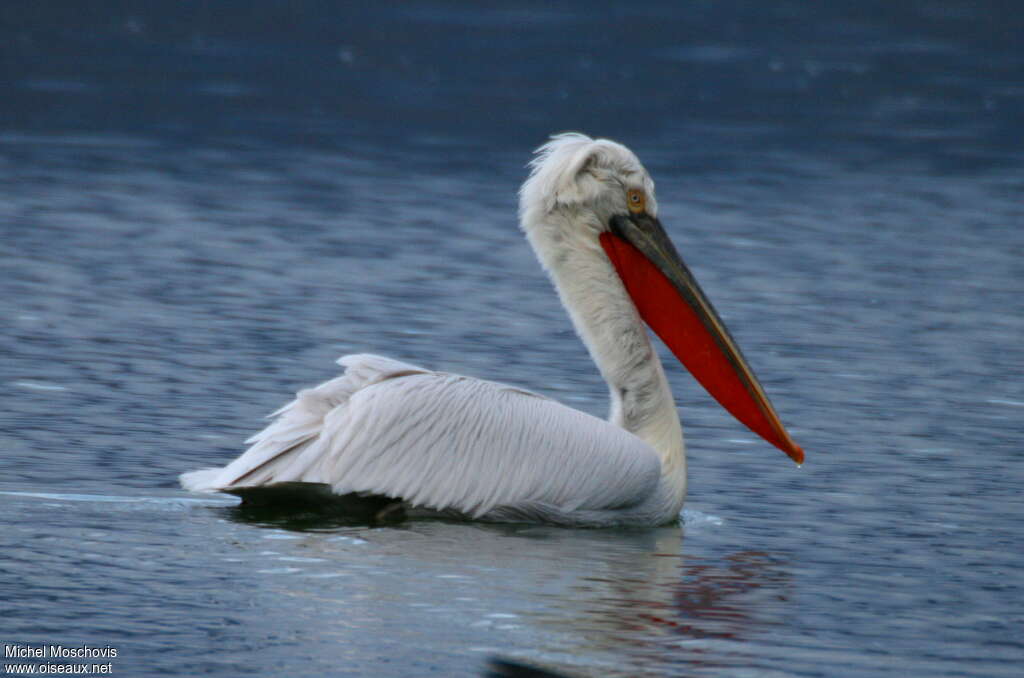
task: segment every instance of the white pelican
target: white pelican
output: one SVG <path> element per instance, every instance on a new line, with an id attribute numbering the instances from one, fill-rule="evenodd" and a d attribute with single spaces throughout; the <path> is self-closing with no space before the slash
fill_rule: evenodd
<path id="1" fill-rule="evenodd" d="M 734 341 L 658 222 L 653 182 L 635 155 L 620 143 L 573 133 L 556 135 L 538 150 L 520 194 L 520 224 L 610 390 L 611 406 L 607 422 L 517 387 L 434 371 L 374 355 L 345 355 L 338 362 L 346 368 L 341 376 L 297 394 L 296 399 L 271 415 L 274 421 L 246 442 L 252 445 L 228 466 L 183 473 L 180 483 L 190 491 L 226 491 L 256 501 L 277 489 L 292 497 L 302 487 L 325 500 L 363 497 L 415 510 L 479 520 L 543 522 L 572 526 L 657 525 L 677 521 L 686 493 L 686 462 L 681 424 L 665 374 L 643 322 L 651 328 L 711 394 L 740 421 L 801 464 L 804 453 L 790 437 Z"/>

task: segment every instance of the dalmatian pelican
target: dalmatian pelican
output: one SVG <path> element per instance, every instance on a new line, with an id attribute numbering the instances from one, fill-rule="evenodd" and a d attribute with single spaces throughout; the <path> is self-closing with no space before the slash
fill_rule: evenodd
<path id="1" fill-rule="evenodd" d="M 293 493 L 307 487 L 324 502 L 336 498 L 376 499 L 407 510 L 475 520 L 550 523 L 567 526 L 661 525 L 678 520 L 687 489 L 685 451 L 681 424 L 669 385 L 645 323 L 721 405 L 748 427 L 800 464 L 805 454 L 791 438 L 736 343 L 660 225 L 652 179 L 633 152 L 617 142 L 571 133 L 555 135 L 537 150 L 520 193 L 519 223 L 552 282 L 580 337 L 608 385 L 611 403 L 606 421 L 526 390 L 500 383 L 444 373 L 369 354 L 348 355 L 339 359 L 343 375 L 298 393 L 295 399 L 271 415 L 273 422 L 246 442 L 251 446 L 229 465 L 181 474 L 181 483 L 187 490 L 230 492 L 254 501 L 276 489 Z"/>

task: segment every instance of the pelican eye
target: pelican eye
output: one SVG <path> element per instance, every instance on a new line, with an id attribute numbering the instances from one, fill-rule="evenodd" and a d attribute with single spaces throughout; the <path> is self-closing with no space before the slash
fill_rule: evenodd
<path id="1" fill-rule="evenodd" d="M 633 213 L 639 213 L 644 212 L 646 205 L 646 197 L 643 191 L 639 189 L 627 189 L 627 205 L 629 210 Z"/>

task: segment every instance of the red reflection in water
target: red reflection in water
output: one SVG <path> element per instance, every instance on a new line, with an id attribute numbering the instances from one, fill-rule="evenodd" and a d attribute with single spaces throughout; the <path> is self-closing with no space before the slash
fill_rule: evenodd
<path id="1" fill-rule="evenodd" d="M 725 563 L 682 565 L 682 580 L 674 587 L 672 605 L 662 604 L 665 614 L 638 611 L 636 617 L 677 633 L 695 638 L 741 638 L 754 627 L 768 623 L 772 615 L 768 601 L 787 602 L 790 575 L 781 567 L 779 562 L 763 552 L 741 552 L 725 558 Z"/>

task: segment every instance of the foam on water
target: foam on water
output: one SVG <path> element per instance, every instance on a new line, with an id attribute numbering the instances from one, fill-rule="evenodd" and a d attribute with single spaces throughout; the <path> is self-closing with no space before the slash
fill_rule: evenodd
<path id="1" fill-rule="evenodd" d="M 693 509 L 684 508 L 680 515 L 684 526 L 689 530 L 722 526 L 725 521 L 721 517 Z"/>
<path id="2" fill-rule="evenodd" d="M 67 493 L 29 492 L 0 490 L 0 495 L 45 499 L 69 502 L 146 504 L 161 505 L 222 506 L 236 505 L 238 501 L 227 498 L 221 500 L 214 496 L 212 497 L 197 498 L 181 496 L 155 497 L 141 497 Z"/>

